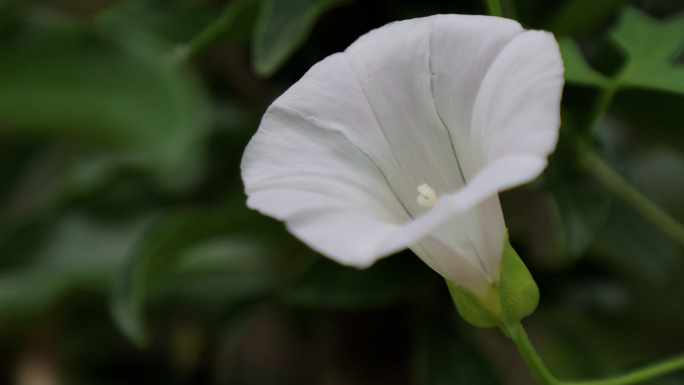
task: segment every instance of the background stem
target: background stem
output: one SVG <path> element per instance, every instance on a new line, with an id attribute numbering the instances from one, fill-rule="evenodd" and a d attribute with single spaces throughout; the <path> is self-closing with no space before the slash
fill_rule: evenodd
<path id="1" fill-rule="evenodd" d="M 619 88 L 619 80 L 614 79 L 609 86 L 608 86 L 601 91 L 594 106 L 589 123 L 589 128 L 588 133 L 594 133 L 603 118 L 609 107 L 612 101 L 614 96 Z"/>
<path id="2" fill-rule="evenodd" d="M 487 7 L 488 9 L 488 13 L 493 16 L 496 16 L 503 17 L 503 10 L 501 4 L 499 0 L 486 0 Z"/>
<path id="3" fill-rule="evenodd" d="M 511 331 L 511 337 L 515 343 L 524 359 L 530 368 L 534 376 L 541 384 L 548 385 L 627 385 L 634 384 L 648 380 L 679 370 L 684 369 L 684 354 L 675 357 L 640 369 L 623 375 L 604 379 L 573 382 L 567 382 L 559 380 L 552 375 L 544 365 L 530 341 L 522 325 L 518 324 Z"/>
<path id="4" fill-rule="evenodd" d="M 646 197 L 633 186 L 621 175 L 592 151 L 586 151 L 586 167 L 607 187 L 626 202 L 638 212 L 680 244 L 684 245 L 684 226 L 655 204 L 653 201 Z"/>

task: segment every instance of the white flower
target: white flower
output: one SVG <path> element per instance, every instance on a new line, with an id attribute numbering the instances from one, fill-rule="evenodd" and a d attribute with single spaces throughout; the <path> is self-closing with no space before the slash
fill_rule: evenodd
<path id="1" fill-rule="evenodd" d="M 270 106 L 242 158 L 242 174 L 250 207 L 285 222 L 290 231 L 313 248 L 343 264 L 365 268 L 378 259 L 408 247 L 443 277 L 475 293 L 482 293 L 498 280 L 506 230 L 497 193 L 533 179 L 546 167 L 548 154 L 556 147 L 559 124 L 559 106 L 563 84 L 563 68 L 558 46 L 550 32 L 524 30 L 516 21 L 488 16 L 440 15 L 392 23 L 362 36 L 344 52 L 332 55 L 317 64 Z"/>

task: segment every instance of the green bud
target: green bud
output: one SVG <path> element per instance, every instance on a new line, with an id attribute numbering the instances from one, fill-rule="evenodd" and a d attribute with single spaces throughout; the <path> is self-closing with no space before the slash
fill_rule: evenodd
<path id="1" fill-rule="evenodd" d="M 468 322 L 477 327 L 499 327 L 508 335 L 509 330 L 527 316 L 533 313 L 537 306 L 539 299 L 539 290 L 530 273 L 516 252 L 511 245 L 506 234 L 503 255 L 501 261 L 499 281 L 493 282 L 485 293 L 474 293 L 449 281 L 447 283 L 453 300 L 460 315 Z"/>

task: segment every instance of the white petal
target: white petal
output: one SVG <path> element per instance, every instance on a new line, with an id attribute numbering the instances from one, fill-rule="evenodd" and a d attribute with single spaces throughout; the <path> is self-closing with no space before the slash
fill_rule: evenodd
<path id="1" fill-rule="evenodd" d="M 427 211 L 416 201 L 416 188 L 426 182 L 439 195 L 456 191 L 464 185 L 448 131 L 437 114 L 432 95 L 432 73 L 430 67 L 430 39 L 436 17 L 430 17 L 396 22 L 370 32 L 359 39 L 344 52 L 358 80 L 396 159 L 399 170 L 384 170 L 393 189 L 412 216 L 416 217 Z"/>
<path id="2" fill-rule="evenodd" d="M 450 203 L 453 208 L 458 211 L 465 211 L 476 205 L 499 192 L 512 188 L 528 181 L 541 173 L 547 164 L 546 158 L 531 154 L 520 153 L 509 155 L 496 159 L 491 163 L 477 173 L 475 177 L 466 188 L 451 196 L 445 197 Z"/>
<path id="3" fill-rule="evenodd" d="M 382 241 L 398 230 L 400 226 L 380 221 L 349 202 L 323 194 L 299 190 L 277 189 L 270 189 L 250 194 L 247 206 L 259 209 L 260 212 L 285 220 L 289 230 L 314 249 L 327 256 L 341 263 L 362 268 L 367 266 L 389 253 L 379 253 L 379 246 Z"/>
<path id="4" fill-rule="evenodd" d="M 430 261 L 429 253 L 420 253 L 418 249 L 414 250 L 428 265 L 450 280 L 459 283 L 463 280 L 458 272 L 463 260 L 467 260 L 472 268 L 466 271 L 478 270 L 482 276 L 492 280 L 498 277 L 500 260 L 502 253 L 505 234 L 505 225 L 501 211 L 497 193 L 519 184 L 531 175 L 537 175 L 547 164 L 546 159 L 535 155 L 518 154 L 500 158 L 478 173 L 468 186 L 455 194 L 442 196 L 428 213 L 397 230 L 381 244 L 381 250 L 388 252 L 399 250 L 404 246 L 420 245 L 427 236 L 437 238 L 452 249 L 453 255 L 459 261 Z"/>
<path id="5" fill-rule="evenodd" d="M 383 241 L 382 235 L 396 226 L 408 222 L 410 218 L 389 186 L 382 172 L 367 153 L 381 159 L 388 150 L 381 134 L 373 136 L 375 120 L 370 112 L 364 116 L 364 109 L 369 110 L 347 79 L 336 77 L 339 82 L 330 81 L 321 83 L 320 70 L 341 62 L 333 58 L 317 65 L 298 83 L 274 103 L 267 111 L 257 132 L 248 145 L 242 160 L 242 173 L 249 205 L 263 213 L 286 221 L 290 230 L 311 246 L 347 264 L 366 266 L 383 255 L 376 253 L 377 244 Z M 326 97 L 335 97 L 338 103 L 321 103 Z M 321 104 L 316 115 L 316 102 Z M 355 114 L 347 113 L 353 107 Z M 310 95 L 308 100 L 302 95 Z M 359 224 L 355 230 L 353 223 Z M 365 133 L 364 140 L 359 139 Z"/>
<path id="6" fill-rule="evenodd" d="M 559 48 L 551 33 L 540 31 L 526 31 L 509 42 L 492 64 L 483 81 L 474 107 L 473 118 L 473 147 L 482 153 L 476 155 L 475 162 L 481 162 L 482 167 L 498 159 L 514 154 L 523 154 L 536 155 L 544 159 L 554 150 L 558 137 L 558 130 L 560 123 L 560 101 L 563 84 L 563 68 Z M 526 182 L 537 176 L 541 170 L 530 169 L 527 176 L 520 176 L 518 184 Z"/>
<path id="7" fill-rule="evenodd" d="M 317 130 L 328 132 L 327 135 L 345 139 L 363 153 L 384 173 L 392 172 L 396 174 L 400 172 L 393 153 L 369 103 L 346 57 L 340 53 L 331 56 L 316 64 L 296 83 L 272 104 L 263 120 L 260 130 L 277 132 L 282 135 L 288 135 L 280 131 L 279 126 L 287 125 L 289 129 L 300 131 L 297 127 L 299 121 L 307 121 L 307 125 Z M 294 120 L 278 121 L 278 117 L 273 114 L 291 114 Z"/>
<path id="8" fill-rule="evenodd" d="M 433 74 L 432 83 L 435 105 L 440 116 L 450 131 L 453 146 L 458 156 L 458 160 L 466 182 L 470 181 L 478 170 L 472 160 L 471 125 L 474 105 L 481 88 L 481 83 L 502 50 L 512 39 L 524 31 L 520 24 L 512 20 L 485 16 L 441 15 L 435 18 L 431 41 L 431 66 Z"/>
<path id="9" fill-rule="evenodd" d="M 497 192 L 527 182 L 542 171 L 557 139 L 562 70 L 558 48 L 550 33 L 523 30 L 516 22 L 500 18 L 448 15 L 397 22 L 366 34 L 344 52 L 332 56 L 317 64 L 268 109 L 259 130 L 245 151 L 242 166 L 249 206 L 285 221 L 291 231 L 314 248 L 343 263 L 363 267 L 381 257 L 410 246 L 423 260 L 448 279 L 480 291 L 497 278 L 505 231 Z M 432 207 L 432 194 L 425 195 L 428 187 L 439 197 Z"/>
<path id="10" fill-rule="evenodd" d="M 442 196 L 428 213 L 404 226 L 394 233 L 381 244 L 381 250 L 388 252 L 418 243 L 427 236 L 435 236 L 443 240 L 449 245 L 472 243 L 476 252 L 466 253 L 462 247 L 454 246 L 455 253 L 471 259 L 475 263 L 483 264 L 482 272 L 489 277 L 496 277 L 505 235 L 505 225 L 501 214 L 497 193 L 519 184 L 531 175 L 537 175 L 547 164 L 546 158 L 541 158 L 535 155 L 517 154 L 501 158 L 479 172 L 467 186 L 455 194 Z M 451 268 L 439 269 L 432 267 L 447 278 L 455 274 L 446 272 Z"/>
<path id="11" fill-rule="evenodd" d="M 464 241 L 458 237 L 468 236 L 471 240 L 478 236 L 474 231 L 468 235 L 453 224 L 453 218 L 466 215 L 499 192 L 527 182 L 539 175 L 547 165 L 546 157 L 555 148 L 560 120 L 560 100 L 563 83 L 563 69 L 558 46 L 551 34 L 539 31 L 526 31 L 515 35 L 503 47 L 489 67 L 481 82 L 473 108 L 470 137 L 457 130 L 468 120 L 456 111 L 447 109 L 449 103 L 455 106 L 462 102 L 457 92 L 440 92 L 441 87 L 457 87 L 455 74 L 441 78 L 446 82 L 436 82 L 435 102 L 440 113 L 452 132 L 452 138 L 468 138 L 469 149 L 456 152 L 468 183 L 466 187 L 454 194 L 442 196 L 430 212 L 407 225 L 385 242 L 382 246 L 388 249 L 396 249 L 400 243 L 414 243 L 433 233 L 442 231 L 439 227 L 448 228 L 453 227 L 454 245 Z M 487 248 L 494 251 L 503 246 L 502 227 L 495 223 L 503 223 L 490 214 L 491 219 L 488 231 L 497 235 L 489 237 Z M 498 267 L 500 253 L 493 256 L 483 253 L 478 255 L 489 272 Z M 502 25 L 501 41 L 505 41 L 507 32 L 516 29 Z M 434 59 L 433 63 L 442 63 L 444 59 Z M 491 39 L 492 44 L 496 45 L 496 39 Z M 434 36 L 445 36 L 441 33 Z M 460 155 L 467 154 L 469 158 Z"/>
<path id="12" fill-rule="evenodd" d="M 427 236 L 415 244 L 411 245 L 411 249 L 432 268 L 448 279 L 475 292 L 485 293 L 490 284 L 498 279 L 500 271 L 500 260 L 503 250 L 505 234 L 505 225 L 498 198 L 496 194 L 469 210 L 465 211 L 453 216 L 430 231 Z"/>

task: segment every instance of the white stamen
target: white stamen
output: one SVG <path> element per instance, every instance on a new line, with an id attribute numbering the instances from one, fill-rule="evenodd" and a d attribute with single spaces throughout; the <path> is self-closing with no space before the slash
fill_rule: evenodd
<path id="1" fill-rule="evenodd" d="M 420 185 L 417 190 L 418 190 L 419 194 L 417 198 L 417 203 L 421 206 L 426 208 L 430 208 L 436 203 L 437 197 L 435 191 L 427 183 L 423 183 L 425 184 Z"/>

